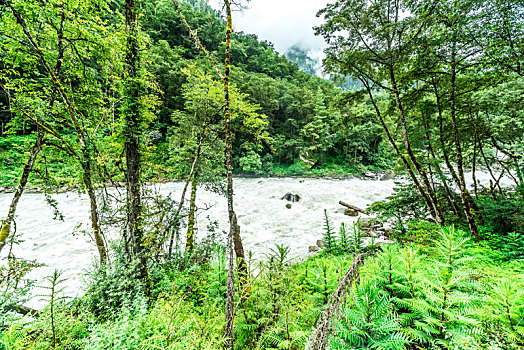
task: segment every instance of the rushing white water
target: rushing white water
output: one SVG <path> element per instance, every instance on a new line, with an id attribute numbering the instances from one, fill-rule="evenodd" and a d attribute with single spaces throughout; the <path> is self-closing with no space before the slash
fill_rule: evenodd
<path id="1" fill-rule="evenodd" d="M 256 178 L 250 179 L 240 178 L 235 180 L 235 205 L 245 249 L 254 253 L 259 258 L 277 243 L 289 246 L 294 257 L 307 255 L 309 247 L 322 237 L 324 221 L 323 211 L 326 209 L 336 229 L 342 221 L 349 224 L 357 219 L 343 215 L 344 209 L 338 204 L 339 200 L 364 208 L 371 203 L 384 199 L 393 192 L 394 184 L 393 180 L 385 181 L 362 180 L 357 178 L 342 180 L 285 178 Z M 64 222 L 53 220 L 53 210 L 46 202 L 44 195 L 28 193 L 23 195 L 17 210 L 16 229 L 17 237 L 24 241 L 12 248 L 15 257 L 35 260 L 46 265 L 32 271 L 28 277 L 37 281 L 37 285 L 48 284 L 44 279 L 56 269 L 63 271 L 62 277 L 66 280 L 64 294 L 74 296 L 81 293 L 83 272 L 92 265 L 96 258 L 96 247 L 81 230 L 89 231 L 89 202 L 85 195 L 66 193 L 53 195 L 64 218 Z M 199 238 L 204 235 L 210 220 L 219 222 L 219 232 L 227 229 L 227 205 L 225 197 L 200 189 L 197 194 L 197 207 L 210 209 L 199 212 L 197 220 Z M 169 183 L 155 186 L 164 194 L 170 194 L 175 199 L 179 199 L 183 187 L 183 183 Z M 286 208 L 287 201 L 280 199 L 287 192 L 300 195 L 301 199 L 299 203 L 292 203 L 291 210 Z M 9 194 L 1 194 L 0 199 L 0 211 L 5 212 L 13 196 Z M 489 181 L 485 174 L 480 174 L 480 180 L 485 183 Z M 34 298 L 30 305 L 40 305 L 38 298 Z M 2 253 L 2 257 L 7 256 L 7 246 Z M 41 294 L 37 289 L 35 295 Z"/>

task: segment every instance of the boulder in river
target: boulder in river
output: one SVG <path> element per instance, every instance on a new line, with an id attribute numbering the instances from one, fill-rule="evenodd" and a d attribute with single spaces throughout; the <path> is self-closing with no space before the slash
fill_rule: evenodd
<path id="1" fill-rule="evenodd" d="M 379 179 L 382 181 L 393 180 L 395 177 L 395 175 L 394 171 L 390 170 L 389 170 Z"/>
<path id="2" fill-rule="evenodd" d="M 365 178 L 371 178 L 369 179 L 373 178 L 372 179 L 376 178 L 376 174 L 370 171 L 367 170 L 362 172 L 362 176 Z"/>
<path id="3" fill-rule="evenodd" d="M 280 199 L 285 200 L 292 202 L 298 202 L 302 199 L 301 198 L 298 194 L 287 193 Z"/>
<path id="4" fill-rule="evenodd" d="M 373 218 L 361 218 L 359 222 L 360 222 L 360 226 L 363 228 L 367 228 L 372 229 L 380 225 L 380 223 L 377 219 Z"/>
<path id="5" fill-rule="evenodd" d="M 319 251 L 319 248 L 316 246 L 309 246 L 309 253 L 315 253 Z"/>
<path id="6" fill-rule="evenodd" d="M 318 240 L 317 239 L 316 244 L 319 248 L 323 248 L 324 247 L 324 243 L 323 240 Z"/>
<path id="7" fill-rule="evenodd" d="M 286 207 L 287 209 L 291 209 L 292 207 L 292 205 L 288 203 L 287 205 L 286 203 Z"/>
<path id="8" fill-rule="evenodd" d="M 347 208 L 344 212 L 345 215 L 355 217 L 359 215 L 357 211 L 353 209 L 349 208 Z"/>

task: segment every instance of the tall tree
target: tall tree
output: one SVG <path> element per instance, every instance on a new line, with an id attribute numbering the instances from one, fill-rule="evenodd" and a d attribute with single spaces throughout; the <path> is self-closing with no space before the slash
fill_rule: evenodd
<path id="1" fill-rule="evenodd" d="M 122 107 L 122 111 L 124 126 L 124 145 L 126 161 L 127 216 L 127 239 L 130 240 L 134 256 L 139 262 L 138 266 L 140 277 L 148 287 L 149 283 L 146 250 L 144 244 L 144 236 L 142 218 L 141 187 L 141 159 L 140 142 L 141 130 L 140 126 L 141 120 L 141 94 L 142 86 L 140 73 L 138 3 L 134 0 L 126 0 L 125 5 L 126 43 L 124 77 L 124 99 Z"/>
<path id="2" fill-rule="evenodd" d="M 361 80 L 374 104 L 377 115 L 392 146 L 402 161 L 425 202 L 434 220 L 440 224 L 445 223 L 440 205 L 425 168 L 412 146 L 409 112 L 406 108 L 406 90 L 415 83 L 406 79 L 411 57 L 410 52 L 415 40 L 427 25 L 428 15 L 433 9 L 433 4 L 424 7 L 419 16 L 411 14 L 406 1 L 388 0 L 344 0 L 329 5 L 318 13 L 325 16 L 327 22 L 316 28 L 316 32 L 324 37 L 330 46 L 326 49 L 327 57 L 324 62 L 327 71 L 345 76 L 351 75 Z M 393 133 L 385 122 L 384 113 L 380 111 L 375 101 L 375 95 L 382 90 L 391 95 L 400 125 L 401 142 L 403 149 L 399 147 Z"/>
<path id="3" fill-rule="evenodd" d="M 21 2 L 8 2 L 7 6 L 13 15 L 13 22 L 6 16 L 2 18 L 5 24 L 5 37 L 14 46 L 8 51 L 10 55 L 5 56 L 5 62 L 15 69 L 20 69 L 20 61 L 11 56 L 21 54 L 12 48 L 20 47 L 27 61 L 22 64 L 36 69 L 35 76 L 39 77 L 41 73 L 47 79 L 35 79 L 30 85 L 22 76 L 6 74 L 5 78 L 7 88 L 15 92 L 11 100 L 15 110 L 59 142 L 61 144 L 51 144 L 65 151 L 78 162 L 82 170 L 82 182 L 89 198 L 91 211 L 91 225 L 101 262 L 105 261 L 107 253 L 99 218 L 97 199 L 93 180 L 95 169 L 93 158 L 95 145 L 89 132 L 89 127 L 93 121 L 90 112 L 85 109 L 83 103 L 90 100 L 73 89 L 70 82 L 73 80 L 86 91 L 95 91 L 98 87 L 95 79 L 86 74 L 85 56 L 89 50 L 79 44 L 64 45 L 72 40 L 72 36 L 76 36 L 75 40 L 88 42 L 100 40 L 104 29 L 96 21 L 98 17 L 73 10 L 74 6 L 67 2 L 62 2 L 45 8 L 43 14 L 40 5 Z M 78 143 L 78 149 L 65 140 L 63 135 L 54 127 L 55 121 L 61 121 L 74 130 Z M 93 38 L 86 38 L 85 26 L 91 29 Z M 67 64 L 69 77 L 64 78 L 61 74 Z M 30 26 L 27 24 L 26 15 L 31 18 Z M 42 45 L 44 38 L 48 40 L 49 45 Z M 60 106 L 54 106 L 57 100 L 61 101 Z M 82 79 L 77 74 L 83 69 Z M 91 21 L 81 22 L 89 16 Z M 58 18 L 58 23 L 52 22 Z M 42 108 L 47 111 L 42 114 Z"/>

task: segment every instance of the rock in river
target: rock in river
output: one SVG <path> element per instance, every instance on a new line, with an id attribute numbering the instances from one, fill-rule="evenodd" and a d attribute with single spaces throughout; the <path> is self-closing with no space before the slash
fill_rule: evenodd
<path id="1" fill-rule="evenodd" d="M 280 199 L 285 200 L 292 202 L 299 202 L 301 198 L 298 194 L 287 193 Z"/>

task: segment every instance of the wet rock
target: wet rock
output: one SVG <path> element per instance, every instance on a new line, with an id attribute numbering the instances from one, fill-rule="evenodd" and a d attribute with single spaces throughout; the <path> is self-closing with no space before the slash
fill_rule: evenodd
<path id="1" fill-rule="evenodd" d="M 323 248 L 324 247 L 324 243 L 323 240 L 318 240 L 317 239 L 316 244 L 319 248 Z"/>
<path id="2" fill-rule="evenodd" d="M 289 209 L 293 208 L 292 207 L 292 205 L 290 204 L 286 204 L 286 208 Z"/>
<path id="3" fill-rule="evenodd" d="M 389 170 L 379 179 L 382 181 L 393 180 L 395 177 L 395 175 L 394 171 L 390 170 Z"/>
<path id="4" fill-rule="evenodd" d="M 357 211 L 349 208 L 344 211 L 344 215 L 355 217 L 359 215 Z"/>
<path id="5" fill-rule="evenodd" d="M 316 246 L 309 246 L 309 253 L 315 253 L 319 251 L 319 248 Z"/>
<path id="6" fill-rule="evenodd" d="M 280 199 L 285 200 L 292 202 L 298 202 L 302 199 L 301 198 L 298 194 L 287 193 Z"/>
<path id="7" fill-rule="evenodd" d="M 371 228 L 373 225 L 373 223 L 372 223 L 374 219 L 370 218 L 361 218 L 359 222 L 360 222 L 360 226 L 363 228 Z"/>
<path id="8" fill-rule="evenodd" d="M 376 230 L 384 226 L 384 224 L 377 219 L 376 218 L 364 217 L 366 218 L 361 218 L 359 221 L 361 229 L 362 228 L 372 230 Z"/>
<path id="9" fill-rule="evenodd" d="M 371 230 L 367 230 L 362 232 L 362 236 L 365 237 L 379 238 L 381 235 L 381 233 L 376 231 Z"/>
<path id="10" fill-rule="evenodd" d="M 372 179 L 376 178 L 376 174 L 370 171 L 365 170 L 362 174 L 363 177 L 368 178 L 374 178 Z"/>

